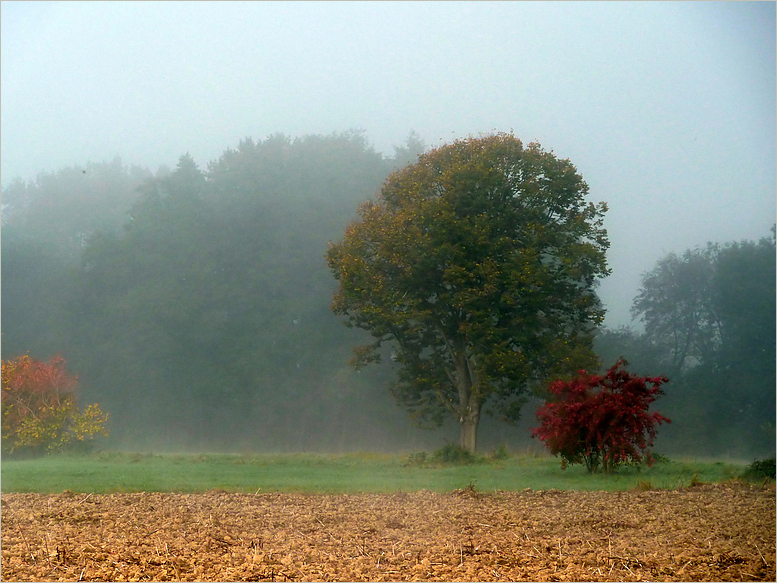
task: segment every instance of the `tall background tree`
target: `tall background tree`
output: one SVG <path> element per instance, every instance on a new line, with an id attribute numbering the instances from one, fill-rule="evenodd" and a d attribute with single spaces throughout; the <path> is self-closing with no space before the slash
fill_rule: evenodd
<path id="1" fill-rule="evenodd" d="M 666 388 L 665 411 L 676 422 L 663 433 L 662 444 L 702 455 L 729 455 L 738 457 L 773 454 L 775 433 L 775 296 L 777 292 L 775 284 L 775 239 L 773 230 L 772 238 L 712 245 L 687 251 L 681 255 L 669 254 L 658 261 L 654 269 L 644 275 L 641 288 L 633 303 L 632 313 L 644 326 L 643 333 L 630 329 L 604 330 L 596 338 L 596 348 L 605 363 L 623 355 L 643 374 L 666 374 L 671 379 Z"/>
<path id="2" fill-rule="evenodd" d="M 439 423 L 449 413 L 461 424 L 461 447 L 474 452 L 481 413 L 489 402 L 507 421 L 517 421 L 525 393 L 553 374 L 569 373 L 594 361 L 589 341 L 604 312 L 593 289 L 598 278 L 607 275 L 605 252 L 609 244 L 601 221 L 607 206 L 585 202 L 588 187 L 569 160 L 561 160 L 534 143 L 526 147 L 512 135 L 502 134 L 458 141 L 420 156 L 416 163 L 390 175 L 376 199 L 359 208 L 360 219 L 347 227 L 344 239 L 328 250 L 329 265 L 340 284 L 332 305 L 334 312 L 348 316 L 349 325 L 369 331 L 376 341 L 356 349 L 355 365 L 380 361 L 382 344 L 391 344 L 399 371 L 391 393 L 421 422 Z"/>
<path id="3" fill-rule="evenodd" d="M 322 256 L 328 238 L 345 224 L 347 211 L 379 186 L 387 172 L 387 163 L 357 134 L 289 138 L 277 135 L 257 143 L 247 139 L 202 170 L 186 155 L 169 176 L 146 183 L 121 237 L 108 237 L 86 250 L 80 282 L 82 291 L 76 303 L 78 338 L 91 338 L 79 355 L 93 371 L 99 362 L 112 361 L 112 365 L 98 381 L 111 396 L 100 404 L 124 413 L 115 422 L 119 431 L 135 441 L 145 434 L 167 442 L 173 432 L 180 443 L 233 444 L 237 432 L 241 441 L 260 443 L 264 446 L 307 448 L 305 429 L 289 436 L 289 418 L 309 421 L 298 425 L 314 431 L 332 431 L 341 414 L 310 421 L 311 415 L 326 411 L 334 403 L 322 403 L 315 391 L 332 384 L 346 332 L 328 312 L 326 299 L 333 287 Z M 114 382 L 120 370 L 127 380 Z"/>
<path id="4" fill-rule="evenodd" d="M 2 349 L 4 355 L 20 356 L 29 352 L 42 358 L 58 352 L 62 348 L 60 335 L 68 317 L 68 302 L 82 255 L 92 237 L 101 232 L 119 232 L 127 218 L 126 212 L 138 197 L 137 188 L 152 175 L 149 171 L 136 166 L 125 167 L 118 156 L 111 161 L 71 167 L 50 173 L 42 173 L 30 184 L 17 179 L 2 191 L 3 211 L 2 240 Z"/>
<path id="5" fill-rule="evenodd" d="M 663 356 L 663 363 L 673 377 L 704 360 L 708 360 L 721 343 L 721 322 L 713 297 L 714 258 L 719 248 L 711 244 L 705 249 L 688 250 L 680 257 L 674 254 L 669 254 L 660 260 L 652 271 L 644 276 L 639 293 L 633 303 L 632 314 L 645 324 L 645 333 Z"/>

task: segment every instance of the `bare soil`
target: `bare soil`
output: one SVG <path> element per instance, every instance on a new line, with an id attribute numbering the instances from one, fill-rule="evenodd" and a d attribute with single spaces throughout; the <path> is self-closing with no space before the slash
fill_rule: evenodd
<path id="1" fill-rule="evenodd" d="M 775 581 L 775 488 L 732 483 L 680 489 L 617 493 L 542 491 L 479 493 L 470 489 L 444 494 L 426 492 L 373 495 L 242 494 L 222 492 L 202 494 L 143 493 L 102 495 L 65 493 L 55 495 L 11 494 L 2 495 L 2 580 L 7 581 L 101 581 L 184 580 L 213 581 L 383 581 L 428 580 L 463 581 L 752 580 Z"/>

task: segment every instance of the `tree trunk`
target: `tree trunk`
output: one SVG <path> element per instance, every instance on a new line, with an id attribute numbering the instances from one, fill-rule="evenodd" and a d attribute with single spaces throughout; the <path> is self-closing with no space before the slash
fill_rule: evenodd
<path id="1" fill-rule="evenodd" d="M 457 407 L 453 410 L 457 413 L 461 427 L 461 435 L 460 446 L 472 454 L 476 453 L 477 433 L 480 415 L 480 396 L 478 392 L 478 380 L 473 363 L 469 359 L 466 354 L 466 346 L 462 340 L 455 347 L 451 345 L 451 352 L 456 366 L 455 374 L 448 374 L 458 393 L 459 402 Z"/>
<path id="2" fill-rule="evenodd" d="M 476 452 L 477 440 L 477 432 L 479 421 L 479 405 L 475 411 L 471 411 L 462 417 L 460 418 L 461 430 L 461 435 L 460 446 L 466 450 L 473 454 Z"/>

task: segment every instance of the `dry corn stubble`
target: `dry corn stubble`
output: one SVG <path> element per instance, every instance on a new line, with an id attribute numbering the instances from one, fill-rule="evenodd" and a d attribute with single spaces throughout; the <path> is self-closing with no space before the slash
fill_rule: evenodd
<path id="1" fill-rule="evenodd" d="M 426 492 L 373 495 L 238 494 L 234 493 L 180 494 L 154 493 L 99 495 L 65 493 L 56 495 L 6 494 L 2 497 L 2 580 L 142 580 L 255 581 L 538 580 L 775 580 L 775 490 L 732 483 L 671 490 L 614 493 L 545 491 L 478 493 L 470 489 L 441 494 Z"/>

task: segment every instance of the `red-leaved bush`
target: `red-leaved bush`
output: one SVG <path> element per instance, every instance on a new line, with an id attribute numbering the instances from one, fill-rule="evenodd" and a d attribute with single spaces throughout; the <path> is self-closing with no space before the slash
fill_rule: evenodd
<path id="1" fill-rule="evenodd" d="M 648 413 L 649 405 L 663 393 L 660 387 L 669 380 L 663 376 L 648 378 L 639 377 L 626 371 L 627 362 L 621 359 L 602 376 L 580 371 L 578 376 L 570 381 L 556 381 L 548 388 L 552 395 L 551 400 L 537 410 L 540 427 L 533 429 L 532 436 L 541 439 L 554 455 L 560 455 L 564 470 L 568 464 L 585 463 L 589 472 L 601 471 L 608 473 L 619 464 L 626 462 L 639 462 L 644 458 L 649 466 L 654 460 L 649 450 L 656 435 L 656 425 L 672 421 L 658 412 Z"/>

